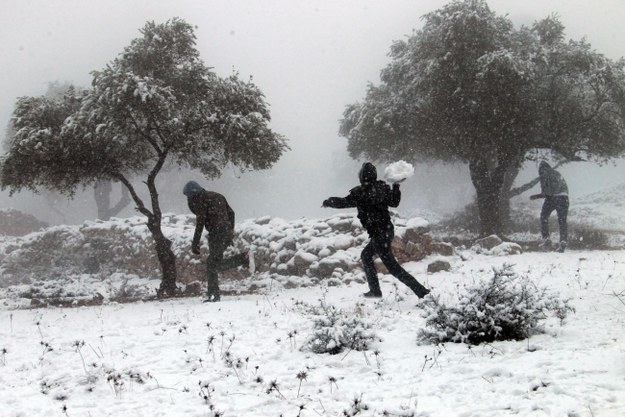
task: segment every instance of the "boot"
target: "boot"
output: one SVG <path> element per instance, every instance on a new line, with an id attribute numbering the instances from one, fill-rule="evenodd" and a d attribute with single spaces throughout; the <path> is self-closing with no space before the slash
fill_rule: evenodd
<path id="1" fill-rule="evenodd" d="M 207 294 L 207 298 L 203 301 L 204 303 L 209 302 L 219 302 L 220 300 L 220 296 L 218 293 L 217 295 L 211 294 Z"/>
<path id="2" fill-rule="evenodd" d="M 380 292 L 375 292 L 369 291 L 367 292 L 362 295 L 366 298 L 382 298 L 382 293 Z"/>

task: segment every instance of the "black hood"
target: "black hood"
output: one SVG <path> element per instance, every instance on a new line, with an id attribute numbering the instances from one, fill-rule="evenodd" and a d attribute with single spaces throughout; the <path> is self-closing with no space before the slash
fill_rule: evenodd
<path id="1" fill-rule="evenodd" d="M 544 160 L 540 162 L 539 167 L 539 173 L 545 173 L 553 170 L 553 168 Z"/>
<path id="2" fill-rule="evenodd" d="M 359 179 L 362 184 L 372 183 L 376 181 L 377 177 L 377 172 L 376 168 L 373 164 L 369 162 L 365 162 L 362 166 L 359 173 Z"/>
<path id="3" fill-rule="evenodd" d="M 197 182 L 193 181 L 189 181 L 184 187 L 183 190 L 183 194 L 188 197 L 191 197 L 201 192 L 203 189 Z"/>

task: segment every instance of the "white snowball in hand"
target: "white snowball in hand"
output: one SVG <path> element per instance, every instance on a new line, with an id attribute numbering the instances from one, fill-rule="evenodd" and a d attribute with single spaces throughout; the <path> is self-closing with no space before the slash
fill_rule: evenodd
<path id="1" fill-rule="evenodd" d="M 384 176 L 386 181 L 392 183 L 398 182 L 414 175 L 414 170 L 413 165 L 402 160 L 389 164 L 384 171 Z"/>

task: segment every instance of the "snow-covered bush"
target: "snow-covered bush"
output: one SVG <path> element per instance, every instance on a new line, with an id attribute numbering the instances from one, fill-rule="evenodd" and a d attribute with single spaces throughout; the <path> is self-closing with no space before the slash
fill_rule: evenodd
<path id="1" fill-rule="evenodd" d="M 330 305 L 322 303 L 318 306 L 307 306 L 308 313 L 312 315 L 314 324 L 312 333 L 307 338 L 302 348 L 319 354 L 327 353 L 332 354 L 337 354 L 345 350 L 354 350 L 361 351 L 368 350 L 370 347 L 378 338 L 372 328 L 372 324 L 359 316 L 357 312 L 348 312 Z"/>
<path id="2" fill-rule="evenodd" d="M 448 342 L 477 344 L 499 340 L 523 340 L 537 330 L 539 322 L 547 318 L 550 313 L 562 321 L 572 309 L 567 300 L 563 300 L 515 273 L 510 265 L 505 265 L 499 269 L 493 268 L 493 278 L 469 288 L 456 305 L 447 306 L 440 301 L 440 296 L 429 296 L 423 302 L 426 327 L 418 332 L 418 343 L 441 343 Z"/>
<path id="3" fill-rule="evenodd" d="M 22 212 L 18 210 L 9 208 L 0 210 L 0 235 L 13 236 L 22 236 L 48 226 L 48 224 L 39 220 L 33 216 Z"/>

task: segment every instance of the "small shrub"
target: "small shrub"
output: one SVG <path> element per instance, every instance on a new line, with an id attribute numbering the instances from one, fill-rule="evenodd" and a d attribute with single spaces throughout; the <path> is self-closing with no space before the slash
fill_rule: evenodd
<path id="1" fill-rule="evenodd" d="M 0 209 L 0 235 L 13 236 L 23 236 L 27 234 L 38 230 L 42 228 L 48 227 L 48 224 L 39 220 L 35 217 L 29 214 L 27 214 L 15 209 Z"/>
<path id="2" fill-rule="evenodd" d="M 322 304 L 319 306 L 313 306 L 309 307 L 309 313 L 313 315 L 314 326 L 313 331 L 304 343 L 302 349 L 307 350 L 320 354 L 324 353 L 337 354 L 345 350 L 354 350 L 361 351 L 368 350 L 372 343 L 378 339 L 375 333 L 372 329 L 372 324 L 366 321 L 357 315 L 348 313 L 331 305 Z"/>
<path id="3" fill-rule="evenodd" d="M 569 234 L 569 243 L 570 247 L 580 249 L 606 249 L 609 245 L 609 239 L 607 234 L 605 231 L 594 228 L 593 226 L 581 224 L 578 224 L 573 227 L 569 227 L 570 231 Z"/>
<path id="4" fill-rule="evenodd" d="M 501 340 L 522 340 L 528 337 L 537 329 L 539 322 L 547 317 L 550 313 L 562 321 L 572 309 L 567 300 L 562 300 L 516 274 L 510 265 L 505 265 L 500 269 L 493 269 L 494 276 L 489 280 L 467 289 L 466 295 L 460 297 L 458 304 L 454 306 L 447 306 L 440 301 L 440 297 L 432 296 L 426 298 L 423 305 L 426 318 L 426 328 L 420 329 L 417 340 L 421 343 L 443 343 L 448 342 L 476 344 Z"/>
<path id="5" fill-rule="evenodd" d="M 473 202 L 466 205 L 463 209 L 456 212 L 441 221 L 436 227 L 438 230 L 452 234 L 463 233 L 478 234 L 480 228 L 478 208 L 476 203 Z"/>

